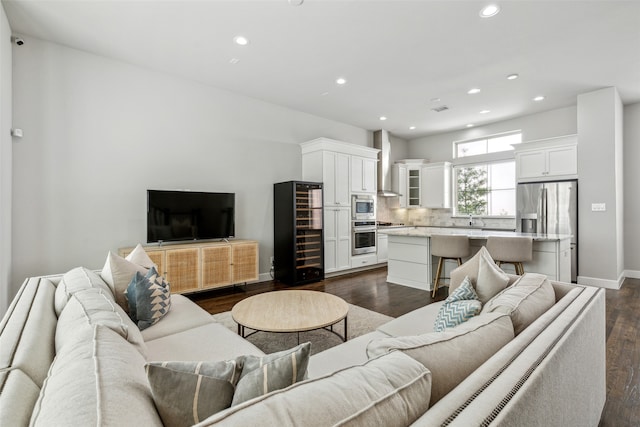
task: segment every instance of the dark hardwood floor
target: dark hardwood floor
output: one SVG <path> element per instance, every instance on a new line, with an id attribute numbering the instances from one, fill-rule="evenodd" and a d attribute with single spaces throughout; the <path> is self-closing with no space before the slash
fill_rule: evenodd
<path id="1" fill-rule="evenodd" d="M 626 279 L 620 290 L 606 290 L 607 385 L 607 398 L 600 425 L 602 427 L 640 426 L 640 279 Z M 429 292 L 398 285 L 386 283 L 386 267 L 330 278 L 320 282 L 295 287 L 295 289 L 307 289 L 327 292 L 339 296 L 349 303 L 391 316 L 396 317 L 435 301 L 446 298 L 446 288 L 440 289 L 433 300 Z M 228 311 L 239 301 L 249 296 L 274 290 L 290 289 L 291 287 L 272 281 L 189 295 L 191 299 L 212 314 Z"/>

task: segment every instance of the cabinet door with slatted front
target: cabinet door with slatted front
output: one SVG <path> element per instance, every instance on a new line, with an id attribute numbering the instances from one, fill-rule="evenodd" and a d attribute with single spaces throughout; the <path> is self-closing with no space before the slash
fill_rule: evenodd
<path id="1" fill-rule="evenodd" d="M 202 247 L 202 285 L 203 289 L 207 289 L 225 286 L 232 284 L 231 257 L 231 246 L 227 244 L 207 247 Z"/>
<path id="2" fill-rule="evenodd" d="M 238 283 L 258 280 L 258 242 L 245 242 L 243 243 L 236 243 L 232 245 L 233 256 L 232 260 L 233 266 L 233 282 Z"/>
<path id="3" fill-rule="evenodd" d="M 169 282 L 173 293 L 181 293 L 199 290 L 200 268 L 200 248 L 175 249 L 167 249 L 165 255 L 166 278 Z"/>
<path id="4" fill-rule="evenodd" d="M 159 251 L 155 251 L 145 250 L 147 254 L 152 261 L 156 265 L 158 273 L 163 276 L 166 276 L 165 261 L 165 251 L 163 250 Z"/>

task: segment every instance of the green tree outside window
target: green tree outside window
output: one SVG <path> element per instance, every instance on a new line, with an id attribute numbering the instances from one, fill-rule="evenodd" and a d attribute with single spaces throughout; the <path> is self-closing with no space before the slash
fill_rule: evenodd
<path id="1" fill-rule="evenodd" d="M 457 178 L 458 191 L 457 192 L 457 211 L 459 214 L 472 215 L 486 215 L 487 211 L 487 195 L 489 191 L 487 184 L 487 171 L 485 167 L 469 167 L 458 169 Z"/>

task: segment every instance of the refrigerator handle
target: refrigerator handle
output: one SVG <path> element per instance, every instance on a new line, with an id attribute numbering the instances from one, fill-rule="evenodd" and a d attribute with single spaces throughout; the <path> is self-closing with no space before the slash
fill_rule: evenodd
<path id="1" fill-rule="evenodd" d="M 539 210 L 540 208 L 539 217 L 540 225 L 539 229 L 542 234 L 547 234 L 547 189 L 543 187 L 541 190 L 539 204 Z"/>

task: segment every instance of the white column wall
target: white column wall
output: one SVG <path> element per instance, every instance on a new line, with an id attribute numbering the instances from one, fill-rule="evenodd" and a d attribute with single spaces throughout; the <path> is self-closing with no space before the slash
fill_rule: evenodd
<path id="1" fill-rule="evenodd" d="M 640 278 L 640 192 L 638 188 L 640 180 L 640 103 L 630 104 L 624 107 L 624 220 L 623 224 L 624 238 L 625 269 L 627 277 Z"/>
<path id="2" fill-rule="evenodd" d="M 13 290 L 11 284 L 11 253 L 12 245 L 11 218 L 12 210 L 11 206 L 12 194 L 12 139 L 10 132 L 12 125 L 12 73 L 11 30 L 2 4 L 0 4 L 0 318 L 3 316 L 13 296 Z"/>

